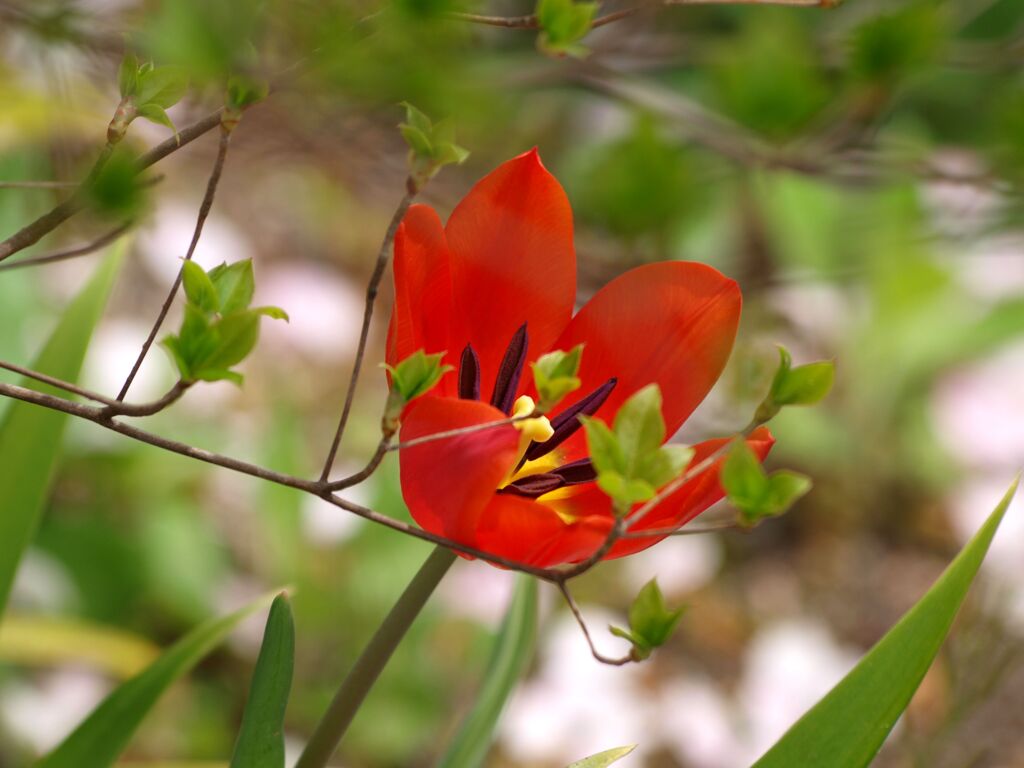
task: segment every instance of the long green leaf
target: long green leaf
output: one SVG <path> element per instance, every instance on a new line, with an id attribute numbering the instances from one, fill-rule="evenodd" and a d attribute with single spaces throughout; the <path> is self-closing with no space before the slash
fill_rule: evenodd
<path id="1" fill-rule="evenodd" d="M 154 662 L 138 675 L 119 686 L 52 752 L 36 763 L 36 768 L 106 768 L 112 765 L 127 745 L 142 720 L 166 689 L 221 643 L 242 620 L 270 604 L 274 595 L 266 595 L 227 616 L 205 622 L 169 648 Z"/>
<path id="2" fill-rule="evenodd" d="M 294 624 L 287 596 L 282 593 L 275 598 L 270 610 L 259 655 L 253 677 L 246 707 L 231 762 L 231 768 L 284 768 L 285 760 L 283 723 L 292 680 L 294 653 Z"/>
<path id="3" fill-rule="evenodd" d="M 493 739 L 493 732 L 507 700 L 532 658 L 537 628 L 537 584 L 534 578 L 520 574 L 517 581 L 516 588 L 494 646 L 484 681 L 474 705 L 447 751 L 438 763 L 438 768 L 475 768 L 483 764 Z"/>
<path id="4" fill-rule="evenodd" d="M 0 426 L 0 617 L 3 614 L 21 557 L 34 535 L 48 494 L 68 415 L 22 402 L 11 403 Z M 77 379 L 91 335 L 106 303 L 124 245 L 116 247 L 86 286 L 69 305 L 33 366 L 34 370 L 72 382 Z M 32 382 L 21 382 L 25 386 L 59 395 L 67 394 Z"/>
<path id="5" fill-rule="evenodd" d="M 821 766 L 825 768 L 860 768 L 870 763 L 915 692 L 942 644 L 976 574 L 1017 487 L 1016 481 L 988 519 L 928 592 L 868 653 L 847 676 L 810 710 L 755 764 L 754 768 L 791 768 L 795 766 Z"/>
<path id="6" fill-rule="evenodd" d="M 587 757 L 572 763 L 566 768 L 606 768 L 634 751 L 636 745 L 631 745 L 627 746 L 615 748 Z"/>

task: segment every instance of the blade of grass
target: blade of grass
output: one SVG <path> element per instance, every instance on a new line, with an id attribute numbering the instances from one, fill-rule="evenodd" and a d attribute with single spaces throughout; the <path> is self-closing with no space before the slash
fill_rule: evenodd
<path id="1" fill-rule="evenodd" d="M 494 645 L 483 683 L 475 702 L 445 754 L 438 763 L 438 768 L 474 768 L 483 764 L 493 739 L 493 733 L 505 704 L 528 665 L 533 654 L 537 625 L 537 581 L 532 577 L 519 574 L 513 596 Z"/>
<path id="2" fill-rule="evenodd" d="M 270 610 L 259 655 L 252 679 L 249 695 L 231 762 L 231 768 L 284 768 L 285 760 L 283 725 L 292 679 L 294 656 L 294 624 L 287 596 L 282 593 L 275 598 Z"/>
<path id="3" fill-rule="evenodd" d="M 119 686 L 55 749 L 36 763 L 36 768 L 106 768 L 112 765 L 126 747 L 142 720 L 166 689 L 224 641 L 233 629 L 243 620 L 271 603 L 274 595 L 265 595 L 230 615 L 205 622 L 169 648 L 154 662 L 138 675 Z"/>
<path id="4" fill-rule="evenodd" d="M 11 403 L 0 426 L 0 617 L 4 612 L 21 557 L 34 536 L 48 495 L 68 417 L 64 414 L 21 402 Z M 91 335 L 106 303 L 125 246 L 120 243 L 101 265 L 91 280 L 66 309 L 33 366 L 35 370 L 71 382 L 77 380 Z M 25 381 L 21 385 L 53 394 L 65 395 L 44 385 Z"/>
<path id="5" fill-rule="evenodd" d="M 853 670 L 810 710 L 755 764 L 754 768 L 791 768 L 795 766 L 828 766 L 832 768 L 862 768 L 871 762 L 912 697 L 939 650 L 986 554 L 993 537 L 1017 488 L 1016 481 L 984 524 L 926 594 L 861 660 Z"/>

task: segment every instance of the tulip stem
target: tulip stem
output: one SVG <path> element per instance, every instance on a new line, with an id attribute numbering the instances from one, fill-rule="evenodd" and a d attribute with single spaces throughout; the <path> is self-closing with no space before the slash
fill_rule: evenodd
<path id="1" fill-rule="evenodd" d="M 324 768 L 332 756 L 359 708 L 400 642 L 434 590 L 455 561 L 456 555 L 450 550 L 438 545 L 433 551 L 413 578 L 374 635 L 336 693 L 326 712 L 318 724 L 294 768 Z"/>

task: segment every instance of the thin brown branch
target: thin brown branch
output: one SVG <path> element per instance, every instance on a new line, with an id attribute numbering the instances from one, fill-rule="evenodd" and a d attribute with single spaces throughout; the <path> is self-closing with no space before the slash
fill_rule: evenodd
<path id="1" fill-rule="evenodd" d="M 106 246 L 128 231 L 131 226 L 131 222 L 127 222 L 118 226 L 88 243 L 80 246 L 47 254 L 0 264 L 0 271 L 4 271 L 36 266 L 63 261 L 90 254 Z"/>
<path id="2" fill-rule="evenodd" d="M 525 573 L 550 582 L 562 579 L 558 571 L 525 565 L 446 538 L 394 519 L 373 510 L 330 493 L 325 484 L 282 473 L 241 460 L 172 440 L 104 415 L 106 407 L 86 405 L 23 387 L 0 382 L 0 395 L 30 403 L 86 420 L 129 438 L 176 454 L 315 495 L 344 510 L 375 523 L 416 538 L 446 547 L 461 554 L 486 561 L 507 569 Z"/>
<path id="3" fill-rule="evenodd" d="M 617 658 L 604 655 L 597 650 L 582 614 L 567 586 L 564 582 L 558 582 L 557 586 L 565 599 L 567 604 L 581 629 L 593 657 L 601 663 L 613 666 L 622 666 L 637 661 L 632 654 Z"/>
<path id="4" fill-rule="evenodd" d="M 592 29 L 610 24 L 645 11 L 672 6 L 691 5 L 768 5 L 828 8 L 838 5 L 839 0 L 660 0 L 660 2 L 648 3 L 630 7 L 595 18 L 590 25 Z M 447 17 L 455 20 L 489 26 L 505 28 L 534 30 L 540 28 L 540 22 L 536 14 L 508 17 L 457 12 L 450 12 Z"/>
<path id="5" fill-rule="evenodd" d="M 369 336 L 369 331 L 377 295 L 389 258 L 390 250 L 398 229 L 418 191 L 416 183 L 411 178 L 407 180 L 405 193 L 393 215 L 377 255 L 376 263 L 367 288 L 363 318 L 357 350 L 340 418 L 327 456 L 320 475 L 320 483 L 326 483 L 332 468 L 349 418 Z"/>
<path id="6" fill-rule="evenodd" d="M 199 211 L 192 238 L 184 258 L 186 262 L 192 259 L 201 235 L 203 227 L 212 207 L 217 188 L 224 166 L 232 132 L 222 127 L 217 154 Z M 172 286 L 163 303 L 156 319 L 116 399 L 120 402 L 124 400 L 154 341 L 167 315 L 180 287 L 183 277 L 183 266 L 179 271 Z"/>
<path id="7" fill-rule="evenodd" d="M 112 151 L 112 146 L 108 144 L 104 148 L 86 179 L 69 198 L 0 243 L 0 261 L 23 249 L 32 245 L 83 209 L 85 205 L 85 191 L 105 164 Z M 138 172 L 144 170 L 220 124 L 221 109 L 217 111 L 178 132 L 177 136 L 170 138 L 138 158 Z"/>
<path id="8" fill-rule="evenodd" d="M 531 413 L 526 415 L 511 417 L 505 419 L 434 433 L 405 441 L 388 445 L 387 450 L 392 451 L 398 451 L 403 450 L 427 443 L 478 432 L 489 430 L 498 427 L 510 425 L 536 417 L 536 414 Z"/>
<path id="9" fill-rule="evenodd" d="M 391 447 L 388 437 L 383 437 L 379 442 L 374 454 L 363 469 L 351 475 L 336 481 L 331 482 L 326 485 L 327 489 L 331 491 L 341 490 L 356 485 L 369 477 L 377 469 Z"/>
<path id="10" fill-rule="evenodd" d="M 650 529 L 638 531 L 627 531 L 621 534 L 619 538 L 623 540 L 632 540 L 656 537 L 667 537 L 701 535 L 728 530 L 740 530 L 745 531 L 750 530 L 752 526 L 744 526 L 735 521 L 731 521 L 723 523 L 690 528 L 670 528 Z"/>
<path id="11" fill-rule="evenodd" d="M 0 369 L 4 369 L 100 404 L 106 407 L 102 411 L 104 418 L 112 418 L 116 416 L 129 416 L 138 417 L 154 415 L 175 402 L 192 386 L 193 382 L 178 381 L 167 393 L 160 398 L 151 402 L 135 404 L 121 402 L 77 385 L 22 366 L 4 361 L 0 361 Z"/>

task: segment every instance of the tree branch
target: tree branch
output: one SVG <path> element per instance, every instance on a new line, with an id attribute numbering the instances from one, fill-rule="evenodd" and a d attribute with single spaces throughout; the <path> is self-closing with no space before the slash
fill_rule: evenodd
<path id="1" fill-rule="evenodd" d="M 191 260 L 200 238 L 204 224 L 211 210 L 216 191 L 223 169 L 230 140 L 231 131 L 222 126 L 217 154 L 200 208 L 191 241 L 184 259 L 186 261 Z M 182 282 L 183 271 L 182 267 L 164 301 L 156 319 L 116 399 L 120 402 L 124 400 L 166 317 Z"/>
<path id="2" fill-rule="evenodd" d="M 406 192 L 393 215 L 377 255 L 376 263 L 367 288 L 362 325 L 355 359 L 347 390 L 341 415 L 327 456 L 320 475 L 320 482 L 325 484 L 333 466 L 350 414 L 365 352 L 376 298 L 388 261 L 391 247 L 398 229 L 408 209 L 419 190 L 411 177 L 407 180 Z"/>
<path id="3" fill-rule="evenodd" d="M 581 629 L 590 649 L 592 656 L 601 663 L 613 666 L 622 666 L 637 661 L 631 654 L 616 658 L 606 656 L 597 650 L 582 614 L 567 586 L 564 582 L 558 582 L 557 585 L 573 615 Z"/>
<path id="4" fill-rule="evenodd" d="M 78 186 L 70 197 L 51 210 L 0 243 L 0 261 L 25 248 L 34 244 L 84 208 L 85 202 L 85 191 L 105 164 L 112 150 L 112 145 L 107 144 L 104 148 L 86 179 Z M 186 145 L 219 124 L 221 109 L 216 112 L 179 131 L 176 137 L 170 138 L 141 156 L 138 160 L 137 172 L 144 170 L 175 151 Z"/>
<path id="5" fill-rule="evenodd" d="M 125 222 L 97 238 L 89 243 L 69 249 L 6 263 L 0 263 L 0 271 L 12 270 L 27 267 L 32 267 L 67 260 L 92 253 L 115 241 L 131 227 L 131 222 Z"/>

